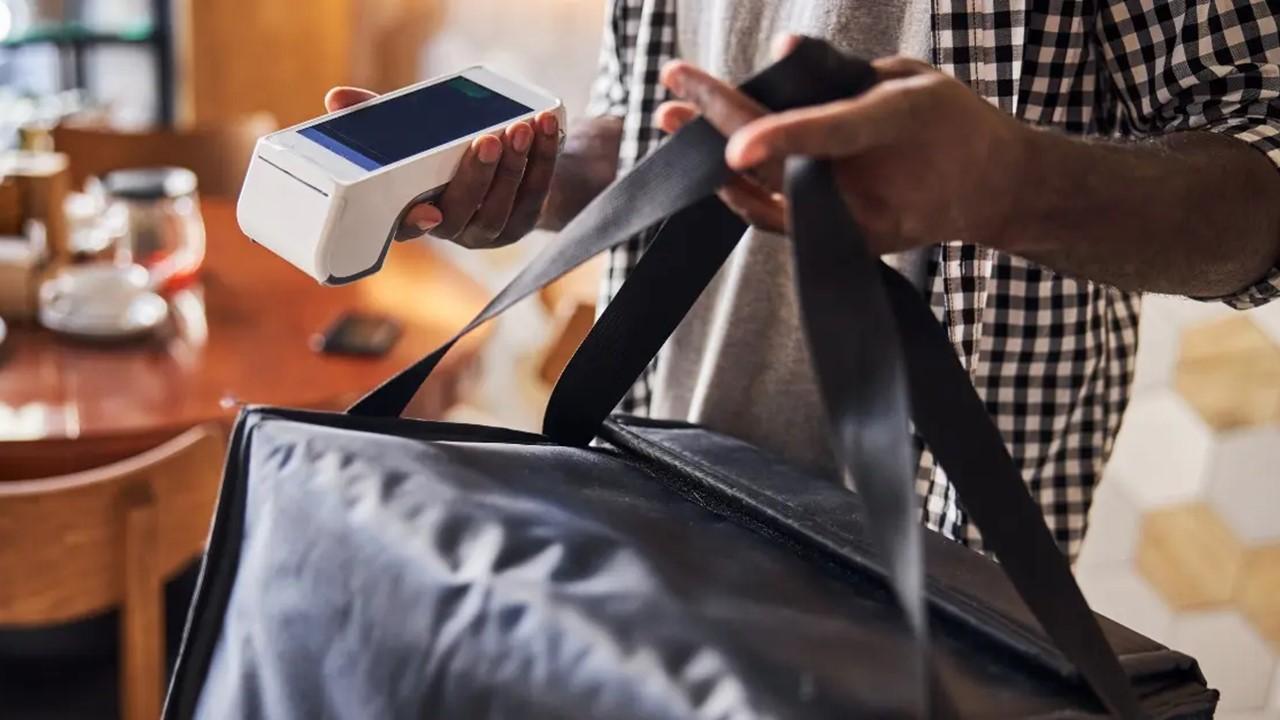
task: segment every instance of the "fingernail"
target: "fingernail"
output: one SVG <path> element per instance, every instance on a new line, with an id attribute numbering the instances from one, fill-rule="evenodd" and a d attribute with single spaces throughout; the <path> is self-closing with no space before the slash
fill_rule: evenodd
<path id="1" fill-rule="evenodd" d="M 414 209 L 415 215 L 413 223 L 420 232 L 426 232 L 432 229 L 441 223 L 443 219 L 442 213 L 434 206 L 429 204 L 425 204 Z"/>
<path id="2" fill-rule="evenodd" d="M 501 143 L 491 136 L 482 136 L 475 141 L 475 147 L 477 151 L 477 155 L 480 162 L 487 164 L 492 164 L 497 162 L 501 154 Z"/>
<path id="3" fill-rule="evenodd" d="M 528 125 L 524 123 L 519 123 L 513 128 L 511 141 L 513 149 L 519 153 L 523 153 L 527 151 L 532 141 L 532 131 Z"/>
<path id="4" fill-rule="evenodd" d="M 759 143 L 746 143 L 740 135 L 731 136 L 725 151 L 726 161 L 731 167 L 739 169 L 753 166 L 761 162 L 764 158 L 764 147 Z"/>
<path id="5" fill-rule="evenodd" d="M 540 120 L 539 124 L 542 131 L 545 135 L 555 135 L 558 130 L 558 120 L 555 114 L 545 114 Z"/>
<path id="6" fill-rule="evenodd" d="M 684 80 L 681 62 L 673 60 L 664 65 L 660 71 L 660 81 L 677 96 L 683 97 L 684 93 Z"/>
<path id="7" fill-rule="evenodd" d="M 668 86 L 674 94 L 680 97 L 685 97 L 685 92 L 684 82 L 685 78 L 684 72 L 678 68 L 671 71 L 668 77 Z"/>

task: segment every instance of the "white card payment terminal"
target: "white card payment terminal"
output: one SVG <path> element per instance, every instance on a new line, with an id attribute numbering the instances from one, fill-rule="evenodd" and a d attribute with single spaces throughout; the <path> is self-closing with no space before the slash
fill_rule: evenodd
<path id="1" fill-rule="evenodd" d="M 237 218 L 243 233 L 324 284 L 340 285 L 371 274 L 380 269 L 397 227 L 410 206 L 437 194 L 449 183 L 472 140 L 481 134 L 498 132 L 515 121 L 530 120 L 543 111 L 555 111 L 564 127 L 563 105 L 546 92 L 480 67 L 474 67 L 455 74 L 425 81 L 261 138 L 256 145 L 237 205 Z"/>

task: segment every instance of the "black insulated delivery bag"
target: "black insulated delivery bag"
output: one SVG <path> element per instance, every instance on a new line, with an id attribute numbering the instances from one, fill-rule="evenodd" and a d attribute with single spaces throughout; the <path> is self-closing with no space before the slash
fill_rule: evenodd
<path id="1" fill-rule="evenodd" d="M 1090 611 L 946 335 L 915 287 L 870 255 L 823 161 L 790 159 L 786 182 L 801 310 L 841 477 L 816 477 L 735 439 L 693 425 L 608 415 L 740 239 L 743 226 L 713 195 L 729 174 L 723 163 L 724 137 L 696 120 L 604 191 L 453 340 L 365 397 L 345 414 L 248 407 L 235 424 L 211 538 L 165 709 L 165 718 L 352 718 L 698 718 L 1041 717 L 1211 718 L 1217 700 L 1193 660 Z M 573 357 L 552 393 L 542 433 L 399 418 L 399 414 L 456 339 L 583 261 L 643 231 L 654 238 L 637 268 Z M 804 40 L 792 53 L 743 84 L 742 90 L 773 110 L 815 104 L 857 94 L 875 82 L 874 70 L 818 41 Z M 913 479 L 916 434 L 939 460 L 997 562 L 921 528 Z"/>

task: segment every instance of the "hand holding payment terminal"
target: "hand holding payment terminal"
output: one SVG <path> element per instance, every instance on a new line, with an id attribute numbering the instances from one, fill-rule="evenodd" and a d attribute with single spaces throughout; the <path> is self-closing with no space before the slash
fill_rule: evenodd
<path id="1" fill-rule="evenodd" d="M 473 139 L 546 111 L 556 111 L 563 128 L 563 106 L 557 98 L 480 66 L 459 73 L 425 81 L 258 139 L 237 206 L 238 223 L 245 234 L 322 283 L 335 286 L 356 280 L 379 270 L 397 227 L 411 205 L 431 198 L 448 184 Z"/>

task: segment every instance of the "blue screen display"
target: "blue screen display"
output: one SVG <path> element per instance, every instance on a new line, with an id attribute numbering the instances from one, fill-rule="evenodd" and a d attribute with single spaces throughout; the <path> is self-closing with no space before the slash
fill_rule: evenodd
<path id="1" fill-rule="evenodd" d="M 299 134 L 366 170 L 374 170 L 530 112 L 530 108 L 463 77 L 455 77 L 299 130 Z"/>

